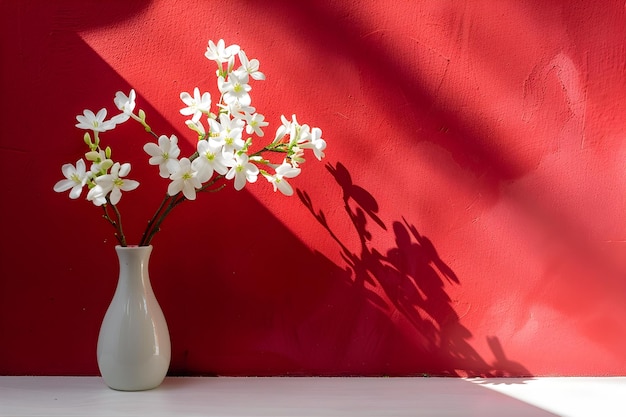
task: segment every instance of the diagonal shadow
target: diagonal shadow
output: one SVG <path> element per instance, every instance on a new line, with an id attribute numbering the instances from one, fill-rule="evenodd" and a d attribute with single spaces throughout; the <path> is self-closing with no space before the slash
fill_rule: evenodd
<path id="1" fill-rule="evenodd" d="M 219 211 L 237 218 L 240 230 L 253 230 L 260 236 L 266 236 L 263 246 L 253 246 L 233 233 L 227 221 L 203 225 L 222 241 L 208 251 L 204 235 L 188 232 L 184 234 L 185 245 L 165 244 L 179 241 L 181 231 L 192 231 L 198 227 L 196 220 L 212 208 L 210 202 L 180 209 L 162 233 L 152 265 L 154 285 L 169 318 L 174 344 L 172 373 L 279 374 L 295 371 L 308 374 L 331 373 L 339 369 L 360 373 L 362 364 L 340 368 L 356 352 L 371 359 L 374 348 L 383 356 L 397 347 L 366 348 L 345 342 L 345 355 L 336 346 L 352 336 L 353 324 L 362 326 L 361 333 L 374 333 L 390 321 L 388 316 L 379 313 L 380 327 L 370 325 L 377 310 L 362 307 L 370 323 L 358 316 L 361 298 L 347 293 L 337 281 L 349 281 L 350 288 L 381 308 L 391 306 L 412 322 L 420 341 L 427 366 L 420 368 L 429 373 L 490 375 L 498 373 L 466 343 L 471 335 L 461 324 L 444 289 L 444 280 L 457 285 L 458 278 L 439 258 L 432 244 L 404 218 L 391 224 L 397 245 L 382 251 L 368 248 L 373 226 L 387 231 L 373 195 L 352 181 L 347 168 L 337 165 L 331 173 L 344 192 L 345 211 L 359 236 L 360 250 L 352 252 L 334 235 L 352 272 L 346 273 L 337 266 L 310 253 L 300 240 L 248 193 L 236 195 L 232 190 L 225 190 Z M 33 373 L 92 373 L 97 368 L 90 347 L 114 286 L 115 266 L 109 262 L 94 270 L 92 258 L 59 256 L 66 249 L 62 243 L 75 241 L 101 252 L 111 246 L 100 237 L 109 235 L 104 223 L 96 222 L 87 234 L 76 224 L 93 224 L 93 212 L 55 196 L 48 201 L 56 216 L 54 224 L 44 224 L 36 204 L 17 205 L 10 213 L 16 225 L 27 224 L 39 231 L 40 240 L 58 243 L 33 263 L 28 252 L 13 248 L 4 255 L 13 261 L 7 269 L 27 264 L 26 275 L 34 277 L 28 281 L 4 280 L 5 294 L 28 294 L 33 285 L 41 290 L 36 296 L 48 298 L 37 307 L 46 309 L 43 320 L 29 311 L 31 305 L 16 296 L 3 305 L 2 317 L 23 316 L 28 324 L 2 319 L 0 327 L 11 330 L 12 342 L 3 347 L 4 372 Z M 24 65 L 35 81 L 27 86 L 31 94 L 17 94 L 21 83 L 14 83 L 8 91 L 21 100 L 41 93 L 45 102 L 58 103 L 45 112 L 41 125 L 56 126 L 59 120 L 67 120 L 79 113 L 86 96 L 98 103 L 100 96 L 110 102 L 110 91 L 129 85 L 72 31 L 94 26 L 96 18 L 81 20 L 82 16 L 98 16 L 97 2 L 88 2 L 86 7 L 63 12 L 57 4 L 46 3 L 40 17 L 51 14 L 60 21 L 41 25 L 43 32 L 50 31 L 49 46 L 60 54 L 49 54 L 33 65 Z M 55 146 L 54 157 L 39 148 L 34 137 L 19 143 L 44 172 L 58 172 L 58 161 L 82 151 L 81 141 L 63 140 Z M 277 247 L 285 252 L 285 258 L 296 257 L 303 266 L 297 280 L 289 271 L 259 271 L 258 264 L 276 257 Z M 136 196 L 122 200 L 130 219 L 143 219 L 144 206 L 153 206 L 151 198 Z M 32 336 L 74 341 L 68 346 L 62 343 L 40 355 L 36 344 L 30 343 Z M 16 202 L 51 192 L 51 185 L 41 181 L 30 195 L 16 185 Z M 28 124 L 28 113 L 16 114 L 7 138 L 18 137 L 20 127 Z M 346 311 L 354 316 L 334 329 L 337 339 L 322 339 L 340 314 Z M 127 142 L 126 154 L 119 153 L 120 159 L 141 155 L 143 140 Z M 161 131 L 177 132 L 155 109 L 146 108 Z M 48 280 L 47 265 L 55 265 L 57 273 L 75 287 Z M 111 23 L 131 12 L 119 5 L 106 16 Z M 55 128 L 58 137 L 74 138 L 75 129 L 70 125 Z M 138 165 L 132 169 L 138 179 L 152 174 L 151 167 Z M 512 372 L 513 366 L 501 350 L 503 373 Z M 176 263 L 171 259 L 212 261 L 216 264 Z M 30 236 L 16 233 L 16 241 L 25 247 Z M 130 139 L 138 135 L 130 128 L 121 132 Z M 334 301 L 335 307 L 324 310 L 321 301 Z M 48 83 L 49 71 L 61 82 Z M 26 172 L 15 160 L 15 172 Z M 73 309 L 86 305 L 79 317 Z M 384 344 L 382 336 L 370 343 Z M 87 281 L 84 271 L 93 271 Z M 97 74 L 99 83 L 90 83 Z M 76 325 L 59 326 L 67 321 Z M 75 328 L 86 329 L 76 335 Z M 496 337 L 492 346 L 500 345 Z"/>
<path id="2" fill-rule="evenodd" d="M 305 191 L 297 190 L 299 198 L 318 222 L 340 247 L 342 257 L 351 273 L 351 285 L 366 293 L 367 299 L 384 309 L 399 311 L 411 325 L 420 342 L 422 350 L 429 355 L 437 365 L 435 373 L 452 376 L 529 376 L 530 372 L 524 366 L 507 358 L 497 337 L 487 337 L 488 344 L 496 360 L 489 363 L 478 354 L 468 342 L 472 335 L 462 324 L 445 289 L 446 285 L 460 285 L 460 280 L 454 272 L 441 258 L 432 242 L 405 218 L 393 222 L 390 231 L 378 215 L 379 208 L 375 198 L 364 188 L 353 183 L 348 169 L 340 162 L 334 166 L 328 163 L 327 168 L 342 191 L 343 209 L 351 225 L 358 234 L 360 246 L 358 251 L 351 251 L 333 229 L 323 211 L 315 209 L 312 199 Z M 395 246 L 384 251 L 371 246 L 372 236 L 371 228 L 378 228 L 394 234 Z"/>
<path id="3" fill-rule="evenodd" d="M 395 109 L 394 117 L 401 120 L 407 135 L 413 141 L 429 141 L 447 150 L 458 164 L 474 173 L 487 186 L 495 189 L 500 181 L 516 179 L 528 169 L 510 154 L 492 146 L 484 139 L 489 137 L 488 127 L 483 123 L 469 123 L 463 117 L 463 112 L 457 111 L 441 101 L 438 91 L 448 74 L 450 58 L 414 39 L 417 53 L 427 53 L 432 59 L 441 62 L 435 89 L 429 85 L 427 77 L 420 74 L 425 68 L 409 66 L 403 56 L 389 49 L 381 39 L 385 38 L 384 30 L 374 30 L 365 22 L 351 14 L 345 4 L 329 2 L 269 0 L 262 4 L 248 0 L 242 0 L 247 7 L 257 7 L 260 13 L 266 13 L 269 19 L 275 19 L 287 27 L 297 24 L 297 30 L 290 31 L 295 37 L 307 43 L 307 48 L 317 49 L 320 55 L 338 56 L 349 60 L 362 69 L 363 84 L 376 95 L 385 96 L 391 92 L 402 98 L 404 104 Z M 414 135 L 416 130 L 422 132 L 437 132 L 446 134 Z M 393 80 L 401 80 L 400 89 Z M 389 68 L 393 68 L 393 79 L 390 75 Z M 376 63 L 386 63 L 385 65 L 373 64 L 373 56 Z"/>

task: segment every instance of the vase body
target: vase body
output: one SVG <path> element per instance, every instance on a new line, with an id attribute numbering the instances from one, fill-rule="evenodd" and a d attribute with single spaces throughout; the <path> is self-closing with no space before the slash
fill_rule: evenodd
<path id="1" fill-rule="evenodd" d="M 105 383 L 112 389 L 127 391 L 147 390 L 157 387 L 164 379 L 170 364 L 171 348 L 168 328 L 162 311 L 153 292 L 148 272 L 148 267 L 152 246 L 135 246 L 129 247 L 115 246 L 119 262 L 119 277 L 114 295 L 103 320 L 98 338 L 97 351 L 98 366 Z"/>

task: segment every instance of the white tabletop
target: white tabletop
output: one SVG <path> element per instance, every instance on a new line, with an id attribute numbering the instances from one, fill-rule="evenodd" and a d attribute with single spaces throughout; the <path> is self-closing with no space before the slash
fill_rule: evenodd
<path id="1" fill-rule="evenodd" d="M 108 389 L 99 377 L 0 377 L 0 416 L 22 417 L 27 416 L 203 416 L 290 416 L 455 416 L 506 417 L 565 416 L 626 416 L 626 378 L 555 378 L 507 379 L 405 378 L 169 378 L 157 389 L 141 392 L 120 392 Z"/>

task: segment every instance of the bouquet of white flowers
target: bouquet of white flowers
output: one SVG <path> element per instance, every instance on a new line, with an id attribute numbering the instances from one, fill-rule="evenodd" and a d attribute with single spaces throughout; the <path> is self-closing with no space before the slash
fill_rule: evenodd
<path id="1" fill-rule="evenodd" d="M 159 167 L 159 176 L 170 179 L 164 199 L 148 223 L 138 246 L 148 246 L 164 220 L 174 207 L 187 200 L 195 200 L 198 192 L 218 191 L 225 186 L 224 181 L 233 180 L 235 190 L 242 190 L 247 183 L 256 183 L 259 173 L 283 194 L 289 196 L 293 194 L 293 189 L 287 180 L 300 175 L 306 149 L 312 152 L 319 161 L 323 158 L 326 145 L 319 128 L 298 123 L 294 114 L 290 120 L 283 116 L 273 141 L 254 153 L 250 151 L 253 136 L 264 137 L 264 129 L 269 123 L 251 106 L 250 79 L 265 80 L 265 75 L 259 71 L 259 60 L 249 59 L 238 45 L 225 46 L 223 39 L 216 43 L 209 41 L 205 57 L 217 64 L 217 85 L 220 95 L 213 111 L 210 92 L 201 93 L 197 86 L 192 93 L 182 92 L 180 98 L 186 106 L 179 111 L 183 115 L 192 117 L 184 123 L 198 136 L 196 151 L 188 157 L 179 158 L 181 153 L 176 135 L 156 135 L 146 121 L 146 113 L 140 109 L 135 114 L 136 96 L 134 89 L 127 95 L 120 91 L 115 94 L 114 102 L 120 113 L 105 121 L 108 112 L 104 107 L 96 113 L 88 110 L 77 116 L 77 127 L 85 130 L 84 141 L 89 149 L 76 163 L 62 165 L 62 171 L 65 178 L 55 183 L 54 190 L 58 192 L 70 190 L 69 197 L 76 200 L 87 185 L 87 200 L 104 209 L 104 217 L 115 229 L 115 236 L 121 246 L 128 246 L 122 229 L 121 214 L 117 207 L 123 191 L 130 191 L 139 187 L 139 182 L 128 178 L 131 168 L 131 164 L 113 161 L 111 147 L 102 145 L 100 135 L 131 119 L 140 123 L 157 141 L 144 144 L 144 150 L 150 156 L 148 163 Z M 273 162 L 264 156 L 269 153 L 282 155 L 278 162 Z"/>

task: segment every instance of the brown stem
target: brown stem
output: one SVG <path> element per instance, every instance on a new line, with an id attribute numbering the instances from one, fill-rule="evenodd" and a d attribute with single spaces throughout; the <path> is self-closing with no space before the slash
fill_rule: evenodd
<path id="1" fill-rule="evenodd" d="M 158 221 L 162 216 L 162 211 L 165 206 L 167 201 L 173 198 L 166 193 L 158 208 L 150 220 L 149 220 L 145 230 L 139 243 L 139 246 L 148 246 L 152 238 L 156 232 L 155 227 L 158 231 L 158 226 L 162 221 Z"/>
<path id="2" fill-rule="evenodd" d="M 148 246 L 154 237 L 160 230 L 161 225 L 165 219 L 175 207 L 187 200 L 187 198 L 180 192 L 172 197 L 166 194 L 159 207 L 149 222 L 142 236 L 139 246 Z M 223 189 L 227 184 L 223 184 L 213 189 L 208 188 L 214 185 L 225 176 L 219 175 L 212 180 L 205 184 L 202 188 L 198 189 L 198 192 L 217 192 Z"/>
<path id="3" fill-rule="evenodd" d="M 157 232 L 160 231 L 160 227 L 162 223 L 174 207 L 187 199 L 180 193 L 174 196 L 167 196 L 164 202 L 169 199 L 170 201 L 163 211 L 164 204 L 161 205 L 159 209 L 155 215 L 156 221 L 151 221 L 141 242 L 140 241 L 140 246 L 148 246 Z"/>
<path id="4" fill-rule="evenodd" d="M 116 231 L 114 235 L 119 243 L 121 244 L 120 238 L 119 237 L 117 233 L 117 226 L 114 220 L 109 216 L 107 208 L 107 204 L 103 204 L 102 206 L 103 210 L 103 218 L 108 221 L 108 222 Z"/>
<path id="5" fill-rule="evenodd" d="M 116 231 L 114 235 L 121 246 L 127 246 L 125 235 L 124 236 L 121 220 L 121 215 L 119 211 L 115 205 L 111 204 L 109 197 L 107 195 L 106 199 L 107 203 L 103 205 L 103 210 L 104 212 L 103 217 L 114 227 Z M 107 207 L 111 206 L 114 212 L 116 218 L 114 221 L 109 215 Z"/>

